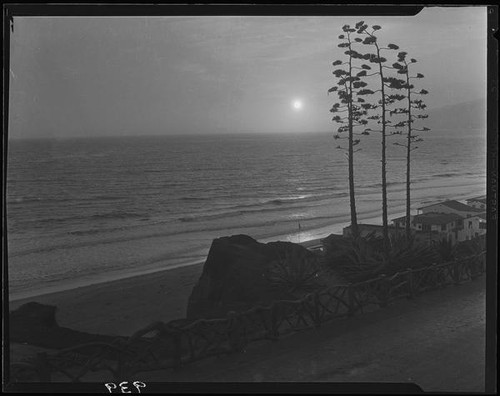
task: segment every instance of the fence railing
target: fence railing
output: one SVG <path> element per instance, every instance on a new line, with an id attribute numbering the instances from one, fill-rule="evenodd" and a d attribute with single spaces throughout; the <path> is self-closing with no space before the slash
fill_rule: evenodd
<path id="1" fill-rule="evenodd" d="M 116 380 L 129 379 L 136 373 L 169 369 L 178 369 L 189 363 L 212 356 L 242 352 L 249 343 L 261 340 L 276 340 L 289 333 L 319 326 L 330 320 L 362 313 L 369 307 L 376 308 L 385 306 L 396 299 L 413 298 L 426 291 L 474 279 L 485 272 L 485 252 L 443 264 L 435 264 L 419 269 L 410 269 L 388 276 L 382 275 L 376 278 L 361 282 L 335 286 L 311 293 L 298 300 L 280 300 L 266 306 L 256 306 L 244 312 L 229 312 L 225 318 L 215 319 L 200 319 L 188 324 L 178 320 L 167 323 L 156 322 L 138 331 L 126 340 L 118 337 L 113 343 L 88 343 L 50 353 L 40 353 L 26 361 L 11 363 L 11 380 L 21 382 L 30 381 L 79 382 L 83 380 L 92 380 L 94 373 L 108 372 Z"/>

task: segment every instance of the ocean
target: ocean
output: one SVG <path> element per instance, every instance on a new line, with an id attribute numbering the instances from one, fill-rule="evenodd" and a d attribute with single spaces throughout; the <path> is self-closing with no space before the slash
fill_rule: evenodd
<path id="1" fill-rule="evenodd" d="M 300 242 L 340 232 L 350 219 L 346 152 L 336 149 L 339 143 L 328 133 L 304 133 L 300 134 L 246 134 L 11 140 L 8 148 L 7 213 L 9 286 L 11 299 L 15 299 L 73 287 L 196 263 L 205 260 L 213 238 L 243 233 L 261 241 L 282 240 Z M 416 210 L 420 205 L 442 199 L 462 199 L 486 193 L 486 135 L 448 134 L 432 131 L 412 154 L 412 209 Z M 380 140 L 370 136 L 363 139 L 356 154 L 356 191 L 359 222 L 381 223 Z M 405 213 L 405 151 L 390 137 L 388 147 L 388 182 L 390 219 Z"/>

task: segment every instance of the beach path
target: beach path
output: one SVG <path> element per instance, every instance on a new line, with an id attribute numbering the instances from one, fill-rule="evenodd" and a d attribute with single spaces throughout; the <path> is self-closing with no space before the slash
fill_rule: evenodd
<path id="1" fill-rule="evenodd" d="M 318 330 L 313 329 L 286 337 L 275 343 L 265 342 L 249 345 L 246 353 L 201 361 L 185 367 L 179 371 L 158 372 L 141 374 L 141 380 L 155 382 L 198 382 L 266 382 L 270 381 L 329 382 L 414 382 L 425 391 L 476 392 L 484 391 L 485 371 L 485 277 L 471 282 L 425 293 L 412 300 L 400 300 L 386 308 L 355 317 L 326 324 Z"/>

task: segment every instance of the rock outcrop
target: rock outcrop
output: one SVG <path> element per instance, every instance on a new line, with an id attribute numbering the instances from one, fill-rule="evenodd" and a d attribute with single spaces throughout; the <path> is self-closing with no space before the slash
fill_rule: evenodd
<path id="1" fill-rule="evenodd" d="M 317 256 L 302 246 L 288 242 L 280 242 L 260 243 L 247 235 L 237 235 L 215 239 L 212 243 L 201 277 L 193 289 L 188 303 L 187 314 L 187 319 L 223 317 L 230 311 L 242 311 L 259 304 L 266 304 L 278 299 L 295 299 L 297 294 L 292 291 L 293 282 L 300 283 L 300 277 L 305 273 L 313 275 L 317 268 Z M 280 284 L 280 279 L 278 275 L 284 275 L 286 279 Z M 285 267 L 291 263 L 294 268 Z M 284 273 L 276 274 L 276 271 Z"/>
<path id="2" fill-rule="evenodd" d="M 22 326 L 27 328 L 32 327 L 44 326 L 45 327 L 58 327 L 56 319 L 56 307 L 51 305 L 46 305 L 35 302 L 30 302 L 20 306 L 17 310 L 10 312 L 10 317 L 11 325 Z"/>
<path id="3" fill-rule="evenodd" d="M 51 349 L 61 349 L 92 342 L 104 342 L 109 343 L 118 338 L 114 336 L 86 333 L 59 326 L 56 320 L 56 312 L 57 308 L 54 306 L 41 304 L 36 302 L 30 302 L 9 313 L 10 335 L 10 341 L 38 346 Z M 88 352 L 91 352 L 91 347 Z"/>

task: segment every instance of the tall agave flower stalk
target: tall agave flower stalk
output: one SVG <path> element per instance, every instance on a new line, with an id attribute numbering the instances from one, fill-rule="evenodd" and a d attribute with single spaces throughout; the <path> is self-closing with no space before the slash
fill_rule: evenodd
<path id="1" fill-rule="evenodd" d="M 346 151 L 348 162 L 350 206 L 351 220 L 351 233 L 355 239 L 359 236 L 356 207 L 354 175 L 354 154 L 361 149 L 354 149 L 360 143 L 360 139 L 354 137 L 364 134 L 355 131 L 355 128 L 366 125 L 367 121 L 363 117 L 368 113 L 363 106 L 365 100 L 359 97 L 356 102 L 353 95 L 368 84 L 361 79 L 367 74 L 367 69 L 366 65 L 359 66 L 355 65 L 355 60 L 361 58 L 361 54 L 354 49 L 355 43 L 361 41 L 357 38 L 353 39 L 352 34 L 357 31 L 349 25 L 344 25 L 342 29 L 344 33 L 338 37 L 341 42 L 337 47 L 345 49 L 346 60 L 337 60 L 332 63 L 337 68 L 333 72 L 334 76 L 338 78 L 337 85 L 329 89 L 327 93 L 336 92 L 338 96 L 338 100 L 329 111 L 335 114 L 332 120 L 337 123 L 341 124 L 334 136 L 335 139 L 343 139 L 342 135 L 347 132 L 348 147 L 346 149 L 339 145 L 337 148 Z"/>
<path id="2" fill-rule="evenodd" d="M 420 113 L 427 107 L 421 99 L 414 99 L 414 96 L 428 94 L 428 90 L 422 89 L 417 92 L 411 80 L 424 78 L 424 75 L 420 73 L 412 74 L 410 71 L 410 66 L 418 62 L 413 57 L 408 61 L 406 52 L 398 52 L 398 61 L 391 66 L 396 70 L 398 74 L 403 75 L 403 79 L 392 78 L 388 80 L 390 88 L 395 89 L 404 90 L 406 94 L 406 106 L 394 109 L 390 114 L 402 114 L 407 118 L 393 126 L 396 128 L 402 128 L 406 127 L 406 141 L 404 144 L 397 142 L 392 144 L 404 147 L 406 151 L 406 213 L 405 230 L 406 238 L 409 242 L 411 239 L 411 152 L 419 148 L 415 144 L 424 140 L 420 136 L 414 133 L 431 130 L 427 127 L 417 128 L 414 125 L 415 121 L 428 118 L 427 114 Z M 416 115 L 414 111 L 420 112 Z"/>
<path id="3" fill-rule="evenodd" d="M 382 28 L 378 25 L 374 25 L 368 31 L 368 25 L 363 22 L 356 25 L 357 33 L 365 37 L 362 43 L 368 46 L 373 46 L 376 52 L 363 54 L 362 58 L 376 65 L 378 70 L 370 75 L 376 75 L 380 82 L 380 89 L 375 91 L 369 90 L 358 93 L 360 95 L 366 95 L 380 92 L 380 99 L 377 104 L 371 105 L 373 109 L 380 108 L 380 114 L 368 118 L 375 119 L 381 126 L 381 141 L 382 151 L 381 149 L 382 181 L 382 209 L 383 239 L 384 249 L 387 253 L 389 249 L 388 213 L 387 192 L 387 158 L 386 153 L 387 141 L 387 128 L 391 121 L 387 118 L 388 105 L 394 102 L 396 97 L 386 94 L 387 83 L 385 73 L 387 59 L 381 55 L 384 50 L 395 50 L 399 48 L 397 45 L 389 44 L 385 48 L 380 46 L 375 32 Z"/>

